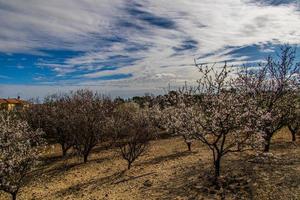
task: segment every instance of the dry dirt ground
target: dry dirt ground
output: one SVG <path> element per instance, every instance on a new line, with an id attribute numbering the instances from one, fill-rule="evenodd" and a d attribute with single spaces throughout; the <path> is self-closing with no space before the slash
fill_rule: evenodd
<path id="1" fill-rule="evenodd" d="M 222 171 L 224 182 L 224 187 L 217 191 L 210 185 L 208 179 L 211 172 L 211 155 L 209 150 L 198 142 L 193 144 L 192 152 L 186 151 L 186 146 L 181 138 L 164 139 L 153 141 L 148 151 L 135 162 L 130 170 L 126 170 L 126 162 L 113 150 L 107 150 L 95 149 L 86 164 L 82 164 L 80 160 L 74 156 L 64 159 L 60 159 L 58 147 L 51 149 L 45 157 L 46 162 L 42 164 L 32 173 L 33 179 L 19 191 L 18 199 L 53 200 L 59 199 L 114 200 L 124 200 L 141 199 L 145 200 L 158 199 L 189 199 L 254 199 L 261 200 L 268 199 L 285 200 L 300 199 L 300 142 L 292 143 L 288 131 L 283 130 L 273 138 L 271 149 L 273 155 L 267 160 L 254 159 L 251 153 L 236 154 L 225 157 L 222 163 Z M 5 194 L 0 193 L 0 199 L 10 199 Z"/>

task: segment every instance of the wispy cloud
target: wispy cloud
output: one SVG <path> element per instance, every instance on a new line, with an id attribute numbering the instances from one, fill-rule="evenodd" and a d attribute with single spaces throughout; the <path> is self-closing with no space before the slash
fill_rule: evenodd
<path id="1" fill-rule="evenodd" d="M 0 79 L 10 79 L 10 77 L 5 75 L 0 75 Z"/>
<path id="2" fill-rule="evenodd" d="M 76 86 L 98 85 L 100 89 L 108 91 L 116 91 L 118 87 L 123 87 L 128 91 L 157 90 L 169 84 L 179 85 L 188 80 L 192 82 L 198 78 L 197 70 L 193 65 L 193 58 L 202 63 L 230 61 L 234 64 L 259 61 L 266 55 L 273 52 L 278 45 L 285 43 L 300 44 L 300 7 L 296 0 L 283 1 L 275 0 L 203 0 L 199 1 L 189 0 L 169 0 L 161 1 L 139 0 L 104 0 L 98 1 L 88 0 L 82 1 L 76 0 L 72 1 L 62 0 L 45 1 L 29 0 L 25 2 L 21 0 L 0 1 L 0 53 L 33 55 L 38 58 L 31 63 L 44 75 L 34 76 L 32 78 L 36 85 L 48 82 Z M 39 90 L 35 90 L 37 95 Z"/>

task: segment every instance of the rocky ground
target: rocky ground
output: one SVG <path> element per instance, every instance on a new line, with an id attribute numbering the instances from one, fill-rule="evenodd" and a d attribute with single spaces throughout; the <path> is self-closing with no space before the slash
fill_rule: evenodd
<path id="1" fill-rule="evenodd" d="M 300 142 L 292 143 L 289 133 L 283 129 L 273 140 L 271 148 L 271 154 L 254 157 L 253 153 L 228 155 L 223 161 L 222 166 L 221 189 L 216 189 L 210 184 L 211 164 L 211 155 L 209 150 L 199 143 L 193 145 L 192 152 L 188 152 L 186 147 L 181 138 L 164 139 L 153 141 L 147 153 L 142 156 L 133 164 L 132 169 L 127 170 L 126 161 L 122 160 L 115 150 L 96 149 L 91 156 L 88 163 L 84 164 L 73 155 L 65 159 L 60 159 L 58 147 L 50 149 L 44 159 L 44 163 L 32 173 L 33 178 L 26 187 L 21 189 L 18 198 L 26 200 L 28 199 L 45 200 L 68 199 L 112 200 L 153 199 L 180 199 L 184 200 L 201 199 L 252 199 L 263 200 L 268 199 L 285 200 L 300 199 Z M 0 199 L 10 199 L 5 194 L 1 193 Z"/>

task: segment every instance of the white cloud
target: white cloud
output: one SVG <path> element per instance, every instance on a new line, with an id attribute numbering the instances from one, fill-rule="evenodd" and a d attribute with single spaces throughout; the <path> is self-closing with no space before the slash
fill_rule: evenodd
<path id="1" fill-rule="evenodd" d="M 29 100 L 33 98 L 39 98 L 41 101 L 45 96 L 57 93 L 62 93 L 72 91 L 79 89 L 88 89 L 100 92 L 113 98 L 114 97 L 120 96 L 124 98 L 128 98 L 133 96 L 147 94 L 145 93 L 159 94 L 164 93 L 164 88 L 160 88 L 152 89 L 140 87 L 135 88 L 131 88 L 124 90 L 123 87 L 118 88 L 110 86 L 104 87 L 100 85 L 86 85 L 78 86 L 80 85 L 68 86 L 61 86 L 59 87 L 47 85 L 14 85 L 6 84 L 0 86 L 0 96 L 8 98 L 8 97 L 13 98 L 19 96 L 23 99 Z"/>
<path id="2" fill-rule="evenodd" d="M 1 21 L 0 42 L 0 50 L 6 52 L 34 52 L 40 49 L 58 49 L 62 48 L 84 50 L 88 50 L 92 48 L 92 39 L 89 34 L 94 33 L 98 33 L 100 29 L 102 34 L 111 34 L 111 25 L 114 20 L 114 16 L 119 6 L 123 2 L 120 0 L 106 0 L 96 1 L 90 0 L 80 1 L 56 0 L 48 1 L 28 0 L 25 2 L 22 0 L 12 0 L 10 1 L 0 0 L 0 17 Z"/>
<path id="3" fill-rule="evenodd" d="M 272 52 L 272 47 L 264 48 L 264 44 L 281 44 L 285 43 L 300 44 L 300 13 L 296 4 L 286 4 L 274 6 L 270 5 L 266 6 L 249 0 L 167 0 L 161 1 L 143 0 L 139 1 L 121 0 L 101 0 L 97 1 L 89 0 L 82 1 L 76 0 L 71 1 L 63 0 L 44 1 L 30 0 L 25 2 L 21 0 L 0 1 L 0 22 L 2 26 L 0 33 L 0 51 L 9 53 L 20 52 L 40 53 L 40 49 L 66 49 L 86 52 L 86 53 L 67 59 L 62 63 L 39 63 L 39 66 L 48 67 L 61 76 L 75 72 L 83 72 L 78 76 L 86 79 L 78 85 L 99 85 L 106 90 L 116 91 L 118 87 L 125 87 L 127 91 L 150 90 L 166 87 L 168 83 L 180 85 L 187 80 L 192 82 L 199 77 L 193 64 L 193 58 L 203 57 L 197 62 L 219 62 L 233 59 L 229 52 L 237 48 L 256 44 L 262 46 L 261 52 Z M 128 12 L 128 8 L 135 9 L 174 22 L 175 27 L 167 28 L 156 26 Z M 128 64 L 116 64 L 120 68 L 112 70 L 102 70 L 101 62 L 110 61 L 112 56 L 125 56 L 134 60 Z M 115 74 L 132 74 L 132 77 L 124 80 L 105 81 L 89 80 L 89 78 L 95 78 Z M 173 49 L 179 47 L 187 40 L 195 41 L 195 47 L 178 53 Z M 101 43 L 103 38 L 108 38 L 113 36 L 120 38 L 125 41 Z M 234 64 L 240 64 L 251 59 L 245 55 L 235 59 Z M 129 47 L 146 48 L 139 51 L 128 51 Z M 136 26 L 123 26 L 119 23 L 126 21 Z M 132 2 L 137 2 L 143 6 L 138 7 Z M 33 86 L 36 91 L 39 86 Z"/>

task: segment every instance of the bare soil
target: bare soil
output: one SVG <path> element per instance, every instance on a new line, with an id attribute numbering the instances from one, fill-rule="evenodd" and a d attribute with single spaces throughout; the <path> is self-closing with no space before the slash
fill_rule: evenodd
<path id="1" fill-rule="evenodd" d="M 164 139 L 153 141 L 148 151 L 135 162 L 130 170 L 126 170 L 128 164 L 119 155 L 117 150 L 104 150 L 99 147 L 94 150 L 87 163 L 83 164 L 81 159 L 71 155 L 64 159 L 60 158 L 60 152 L 58 147 L 51 148 L 43 158 L 44 162 L 40 164 L 38 168 L 32 172 L 33 179 L 19 191 L 18 199 L 53 200 L 59 199 L 110 200 L 126 200 L 141 199 L 145 200 L 158 199 L 173 199 L 182 200 L 205 199 L 250 199 L 265 200 L 269 199 L 284 200 L 300 199 L 300 142 L 292 143 L 290 133 L 286 130 L 282 130 L 272 139 L 271 154 L 266 158 L 261 158 L 254 157 L 253 152 L 232 154 L 223 159 L 222 166 L 221 189 L 217 189 L 210 184 L 212 169 L 211 152 L 199 142 L 194 142 L 191 152 L 187 151 L 187 147 L 181 138 Z M 9 195 L 0 192 L 0 200 L 9 199 Z"/>

